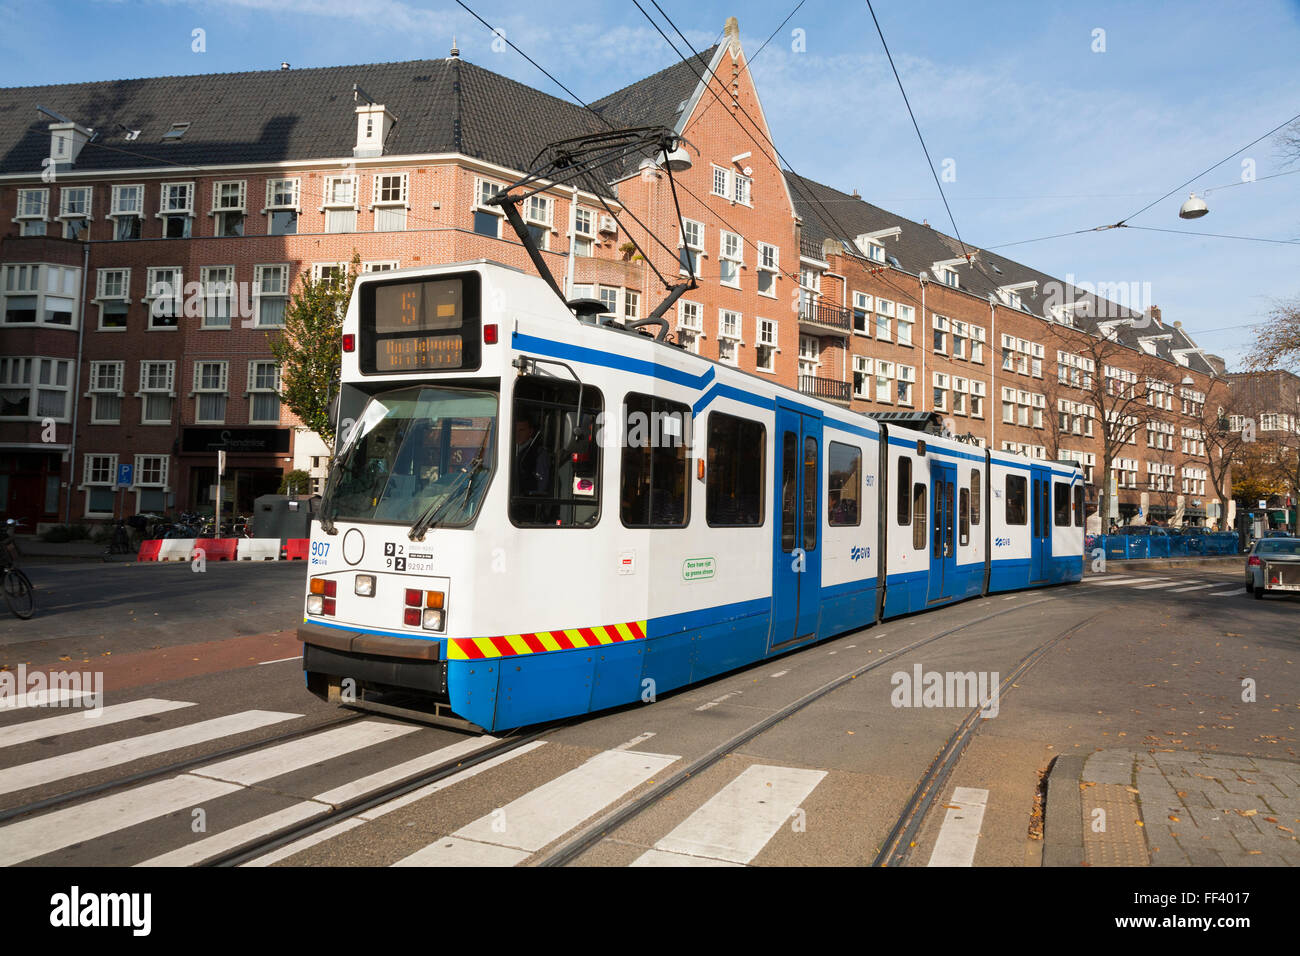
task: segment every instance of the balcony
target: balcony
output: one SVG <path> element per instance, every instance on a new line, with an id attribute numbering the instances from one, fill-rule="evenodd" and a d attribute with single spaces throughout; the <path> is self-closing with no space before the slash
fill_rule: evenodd
<path id="1" fill-rule="evenodd" d="M 848 337 L 852 330 L 852 315 L 850 310 L 832 307 L 819 303 L 805 303 L 800 303 L 799 320 L 801 328 L 807 331 L 823 334 L 835 334 Z"/>
<path id="2" fill-rule="evenodd" d="M 807 375 L 800 375 L 798 387 L 800 392 L 807 395 L 847 406 L 850 402 L 850 383 L 846 382 Z"/>

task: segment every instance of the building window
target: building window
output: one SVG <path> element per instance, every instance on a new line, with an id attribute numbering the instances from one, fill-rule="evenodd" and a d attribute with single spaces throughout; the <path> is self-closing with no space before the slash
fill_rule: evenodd
<path id="1" fill-rule="evenodd" d="M 976 381 L 972 380 L 970 383 L 970 413 L 973 418 L 984 418 L 984 404 L 986 385 L 983 381 Z"/>
<path id="2" fill-rule="evenodd" d="M 148 329 L 177 329 L 182 311 L 183 277 L 180 269 L 169 267 L 149 267 L 145 301 L 148 305 L 149 317 Z"/>
<path id="3" fill-rule="evenodd" d="M 682 301 L 678 305 L 678 340 L 686 350 L 699 355 L 699 339 L 703 337 L 702 314 L 702 306 L 698 303 Z"/>
<path id="4" fill-rule="evenodd" d="M 86 517 L 112 517 L 114 510 L 115 486 L 117 466 L 117 455 L 87 454 L 84 459 L 82 488 L 86 491 Z"/>
<path id="5" fill-rule="evenodd" d="M 854 291 L 853 296 L 853 329 L 855 333 L 869 336 L 871 331 L 873 309 L 873 296 Z"/>
<path id="6" fill-rule="evenodd" d="M 408 174 L 404 173 L 375 175 L 374 180 L 374 197 L 373 201 L 374 223 L 374 231 L 379 232 L 404 231 L 407 227 L 408 196 Z"/>
<path id="7" fill-rule="evenodd" d="M 915 368 L 911 366 L 900 365 L 898 367 L 897 387 L 898 403 L 902 405 L 913 405 L 913 386 L 915 382 Z"/>
<path id="8" fill-rule="evenodd" d="M 60 209 L 59 218 L 64 222 L 63 233 L 64 238 L 76 240 L 86 237 L 92 210 L 92 187 L 83 186 L 79 187 L 63 187 L 60 191 Z"/>
<path id="9" fill-rule="evenodd" d="M 213 186 L 213 214 L 215 218 L 215 235 L 219 237 L 236 237 L 244 235 L 244 225 L 246 213 L 246 180 L 217 182 Z"/>
<path id="10" fill-rule="evenodd" d="M 126 329 L 131 269 L 100 269 L 97 273 L 96 295 L 95 300 L 100 310 L 99 329 Z"/>
<path id="11" fill-rule="evenodd" d="M 256 301 L 255 310 L 257 317 L 257 325 L 263 327 L 280 327 L 284 325 L 288 291 L 288 273 L 289 267 L 286 263 L 274 265 L 255 265 L 254 270 L 254 286 Z"/>
<path id="12" fill-rule="evenodd" d="M 207 266 L 201 268 L 202 302 L 203 314 L 201 324 L 203 328 L 230 328 L 231 323 L 232 301 L 235 294 L 233 266 Z"/>
<path id="13" fill-rule="evenodd" d="M 80 291 L 81 268 L 43 264 L 9 264 L 4 267 L 4 282 L 0 294 L 2 301 L 4 322 L 10 324 L 39 324 L 75 329 L 77 299 Z"/>
<path id="14" fill-rule="evenodd" d="M 738 349 L 743 343 L 741 339 L 741 313 L 729 310 L 719 310 L 719 361 L 733 365 L 738 365 Z"/>
<path id="15" fill-rule="evenodd" d="M 202 424 L 224 424 L 228 394 L 227 363 L 223 361 L 198 361 L 194 367 L 194 392 L 197 399 L 195 422 Z"/>
<path id="16" fill-rule="evenodd" d="M 712 194 L 725 197 L 729 195 L 728 185 L 729 175 L 728 170 L 717 166 L 712 167 L 713 177 Z"/>
<path id="17" fill-rule="evenodd" d="M 720 262 L 720 280 L 723 285 L 739 288 L 740 284 L 740 270 L 743 265 L 743 248 L 741 236 L 730 232 L 722 231 L 721 235 Z"/>
<path id="18" fill-rule="evenodd" d="M 168 490 L 167 482 L 169 457 L 164 455 L 136 455 L 133 476 L 133 486 L 137 491 L 137 512 L 162 512 L 166 507 L 165 497 Z"/>
<path id="19" fill-rule="evenodd" d="M 899 345 L 913 345 L 914 307 L 898 303 L 896 307 L 896 340 Z"/>
<path id="20" fill-rule="evenodd" d="M 633 321 L 639 319 L 640 315 L 639 308 L 639 301 L 640 293 L 632 290 L 625 290 L 623 295 L 624 309 L 624 317 L 625 321 Z"/>
<path id="21" fill-rule="evenodd" d="M 947 339 L 949 331 L 949 321 L 946 317 L 936 314 L 932 314 L 933 346 L 934 353 L 947 354 Z"/>
<path id="22" fill-rule="evenodd" d="M 876 297 L 876 338 L 883 341 L 890 341 L 892 337 L 892 321 L 894 314 L 894 302 Z"/>
<path id="23" fill-rule="evenodd" d="M 733 174 L 733 186 L 732 201 L 745 205 L 751 205 L 752 178 L 737 174 Z"/>
<path id="24" fill-rule="evenodd" d="M 69 409 L 71 360 L 37 357 L 0 357 L 0 418 L 13 418 L 33 420 L 51 418 L 61 422 L 69 421 Z"/>
<path id="25" fill-rule="evenodd" d="M 777 321 L 758 318 L 758 341 L 756 355 L 757 369 L 764 372 L 775 373 L 775 356 L 778 351 L 777 345 L 778 339 Z"/>
<path id="26" fill-rule="evenodd" d="M 970 330 L 971 335 L 970 342 L 970 360 L 974 363 L 983 364 L 984 358 L 983 351 L 985 339 L 985 329 L 982 327 L 971 325 Z"/>
<path id="27" fill-rule="evenodd" d="M 46 236 L 46 226 L 49 216 L 49 188 L 29 188 L 17 190 L 16 216 L 13 221 L 18 224 L 20 236 Z"/>
<path id="28" fill-rule="evenodd" d="M 141 361 L 140 389 L 136 396 L 142 398 L 142 409 L 141 424 L 170 424 L 172 416 L 172 402 L 175 397 L 174 388 L 174 361 Z"/>
<path id="29" fill-rule="evenodd" d="M 865 356 L 853 355 L 853 396 L 858 399 L 871 400 L 872 359 Z"/>
<path id="30" fill-rule="evenodd" d="M 618 289 L 602 286 L 597 287 L 597 296 L 601 302 L 605 305 L 605 314 L 616 316 L 618 312 Z"/>
<path id="31" fill-rule="evenodd" d="M 952 410 L 954 414 L 965 416 L 967 413 L 967 402 L 969 386 L 967 379 L 954 376 L 952 380 L 952 396 L 953 406 Z"/>
<path id="32" fill-rule="evenodd" d="M 881 403 L 892 404 L 893 396 L 894 363 L 877 359 L 875 363 L 876 393 L 876 401 Z"/>
<path id="33" fill-rule="evenodd" d="M 268 227 L 268 235 L 295 235 L 298 230 L 300 183 L 299 178 L 269 179 L 266 184 L 266 212 L 269 216 Z"/>
<path id="34" fill-rule="evenodd" d="M 473 231 L 478 234 L 496 238 L 500 238 L 500 226 L 503 215 L 500 207 L 487 205 L 488 200 L 502 190 L 503 186 L 498 183 L 482 179 L 475 179 L 475 203 L 473 209 Z"/>
<path id="35" fill-rule="evenodd" d="M 577 208 L 575 212 L 575 224 L 574 255 L 581 257 L 590 257 L 593 253 L 595 232 L 594 227 L 595 214 L 589 209 Z"/>
<path id="36" fill-rule="evenodd" d="M 114 185 L 111 189 L 110 219 L 114 221 L 114 240 L 130 240 L 139 239 L 141 235 L 141 221 L 144 214 L 144 187 L 141 183 L 131 185 Z"/>
<path id="37" fill-rule="evenodd" d="M 947 399 L 949 386 L 949 376 L 944 373 L 934 372 L 933 377 L 934 382 L 933 389 L 933 409 L 939 411 L 948 411 L 948 403 Z"/>
<path id="38" fill-rule="evenodd" d="M 682 225 L 682 232 L 679 250 L 680 272 L 684 275 L 690 273 L 698 278 L 700 274 L 700 261 L 703 254 L 703 247 L 704 227 L 702 223 L 684 218 Z"/>
<path id="39" fill-rule="evenodd" d="M 759 294 L 776 298 L 776 293 L 775 283 L 779 269 L 779 247 L 771 244 L 760 242 L 758 248 L 757 290 Z"/>
<path id="40" fill-rule="evenodd" d="M 325 177 L 323 210 L 325 217 L 325 233 L 340 233 L 355 232 L 357 224 L 357 181 L 355 176 L 346 176 Z"/>
<path id="41" fill-rule="evenodd" d="M 193 211 L 194 183 L 162 183 L 158 217 L 163 221 L 163 238 L 190 238 L 191 234 Z"/>
<path id="42" fill-rule="evenodd" d="M 124 363 L 120 361 L 90 362 L 91 424 L 120 424 L 123 393 L 123 371 Z"/>
<path id="43" fill-rule="evenodd" d="M 248 388 L 250 403 L 250 424 L 278 424 L 280 419 L 279 372 L 277 364 L 273 361 L 253 361 L 249 363 L 248 380 Z"/>

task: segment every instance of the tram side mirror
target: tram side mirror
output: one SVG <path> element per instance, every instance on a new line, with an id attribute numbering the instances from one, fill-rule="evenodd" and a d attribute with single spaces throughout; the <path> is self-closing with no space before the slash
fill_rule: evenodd
<path id="1" fill-rule="evenodd" d="M 341 397 L 340 383 L 336 379 L 329 387 L 327 398 L 327 410 L 328 420 L 332 423 L 338 423 L 339 406 Z"/>

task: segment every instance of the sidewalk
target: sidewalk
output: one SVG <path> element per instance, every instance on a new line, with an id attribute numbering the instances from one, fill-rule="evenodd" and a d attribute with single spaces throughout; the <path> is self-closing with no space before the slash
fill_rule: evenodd
<path id="1" fill-rule="evenodd" d="M 1071 755 L 1058 757 L 1049 776 L 1044 827 L 1043 866 L 1300 866 L 1300 762 L 1220 754 L 1106 750 L 1084 757 Z"/>
<path id="2" fill-rule="evenodd" d="M 88 561 L 110 560 L 114 562 L 136 562 L 136 553 L 114 555 L 110 557 L 105 554 L 107 545 L 85 540 L 60 543 L 45 542 L 35 537 L 20 537 L 16 539 L 20 563 L 39 564 L 72 561 Z"/>
<path id="3" fill-rule="evenodd" d="M 1246 554 L 1239 555 L 1193 556 L 1182 557 L 1105 560 L 1107 571 L 1120 570 L 1151 570 L 1181 568 L 1199 568 L 1210 571 L 1225 570 L 1245 571 Z M 1085 568 L 1091 570 L 1091 556 L 1085 553 Z"/>

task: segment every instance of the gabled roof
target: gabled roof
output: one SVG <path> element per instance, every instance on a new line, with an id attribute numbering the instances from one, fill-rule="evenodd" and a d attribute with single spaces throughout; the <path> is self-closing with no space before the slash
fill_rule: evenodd
<path id="1" fill-rule="evenodd" d="M 50 148 L 49 119 L 35 110 L 37 103 L 99 133 L 96 141 L 84 147 L 73 168 L 77 171 L 310 160 L 351 156 L 357 133 L 352 87 L 354 82 L 397 118 L 383 150 L 386 155 L 459 152 L 514 169 L 527 170 L 540 148 L 555 140 L 606 128 L 598 119 L 580 107 L 456 58 L 348 66 L 118 80 L 103 82 L 0 89 L 0 173 L 38 173 Z M 161 141 L 173 122 L 191 124 L 178 142 Z M 138 138 L 127 141 L 126 130 L 140 130 Z"/>
<path id="2" fill-rule="evenodd" d="M 934 263 L 973 255 L 972 263 L 956 266 L 962 290 L 983 298 L 998 294 L 999 288 L 1033 281 L 1037 286 L 1018 292 L 1027 313 L 1046 319 L 1051 289 L 1062 289 L 1062 297 L 1069 302 L 1088 302 L 1090 307 L 1075 314 L 1074 327 L 1097 334 L 1099 316 L 1142 320 L 1142 314 L 1016 261 L 951 237 L 928 225 L 917 223 L 833 188 L 787 171 L 786 176 L 797 212 L 803 220 L 803 253 L 820 258 L 824 240 L 832 240 L 849 255 L 865 258 L 853 242 L 857 235 L 900 226 L 899 236 L 882 241 L 886 254 L 897 259 L 900 269 L 915 276 L 926 270 L 934 280 Z M 1140 351 L 1139 337 L 1170 335 L 1152 344 L 1158 357 L 1178 365 L 1173 349 L 1196 349 L 1196 345 L 1181 327 L 1169 324 L 1137 329 L 1128 324 L 1116 327 L 1118 343 Z M 1208 376 L 1215 372 L 1201 355 L 1187 355 L 1188 368 Z"/>

